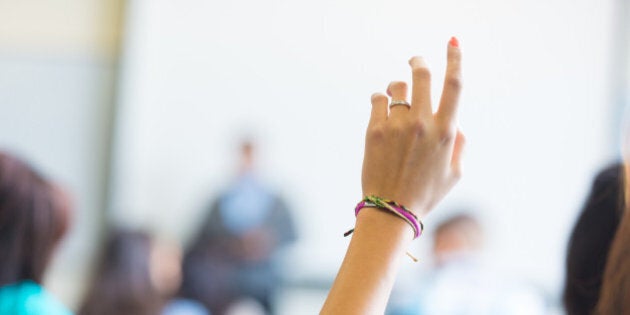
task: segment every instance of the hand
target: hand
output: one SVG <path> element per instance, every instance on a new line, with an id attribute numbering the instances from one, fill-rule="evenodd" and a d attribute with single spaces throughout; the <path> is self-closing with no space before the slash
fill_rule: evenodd
<path id="1" fill-rule="evenodd" d="M 452 38 L 447 47 L 447 66 L 445 80 L 439 107 L 435 114 L 432 110 L 430 91 L 430 73 L 426 63 L 421 57 L 413 57 L 409 62 L 413 76 L 411 106 L 400 105 L 391 107 L 388 114 L 388 97 L 379 93 L 372 95 L 372 112 L 366 135 L 366 143 L 362 175 L 363 196 L 373 195 L 395 201 L 407 207 L 419 216 L 427 214 L 457 182 L 461 174 L 460 161 L 464 144 L 464 136 L 457 128 L 457 113 L 461 84 L 461 53 L 456 39 Z M 391 82 L 387 91 L 393 101 L 407 101 L 407 84 L 403 82 Z"/>
<path id="2" fill-rule="evenodd" d="M 272 255 L 276 241 L 273 233 L 269 229 L 263 228 L 256 228 L 247 232 L 241 236 L 240 240 L 242 248 L 243 259 L 250 262 L 258 262 L 266 260 Z"/>

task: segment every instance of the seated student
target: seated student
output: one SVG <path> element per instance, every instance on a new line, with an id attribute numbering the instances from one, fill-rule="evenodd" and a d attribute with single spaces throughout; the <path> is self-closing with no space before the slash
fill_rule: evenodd
<path id="1" fill-rule="evenodd" d="M 285 200 L 257 176 L 256 163 L 256 147 L 254 141 L 246 140 L 240 143 L 238 175 L 228 188 L 212 201 L 205 218 L 185 255 L 183 273 L 183 284 L 181 295 L 200 301 L 214 314 L 224 314 L 234 304 L 241 300 L 252 299 L 262 306 L 269 315 L 274 313 L 274 298 L 281 286 L 282 274 L 277 265 L 278 255 L 283 248 L 295 240 L 296 235 L 290 210 Z"/>
<path id="2" fill-rule="evenodd" d="M 102 254 L 97 264 L 93 280 L 79 311 L 80 315 L 98 315 L 119 314 L 152 315 L 156 314 L 175 315 L 183 314 L 192 315 L 205 315 L 209 314 L 200 304 L 193 301 L 171 298 L 179 287 L 181 275 L 181 265 L 179 248 L 166 243 L 153 240 L 150 235 L 144 232 L 119 229 L 108 234 Z"/>
<path id="3" fill-rule="evenodd" d="M 437 112 L 433 113 L 430 94 L 430 75 L 427 65 L 421 57 L 415 57 L 410 60 L 413 82 L 410 103 L 407 98 L 407 85 L 403 82 L 392 82 L 387 90 L 392 102 L 384 94 L 373 94 L 372 99 L 372 111 L 367 131 L 362 176 L 362 191 L 367 200 L 358 204 L 355 210 L 357 217 L 354 233 L 344 260 L 320 314 L 383 314 L 398 270 L 398 265 L 411 241 L 420 234 L 422 228 L 420 222 L 456 183 L 460 175 L 460 164 L 464 141 L 462 133 L 457 130 L 457 112 L 461 83 L 461 53 L 457 39 L 452 38 L 447 46 L 447 66 L 443 91 Z"/>
<path id="4" fill-rule="evenodd" d="M 619 162 L 607 167 L 597 175 L 570 238 L 566 263 L 566 272 L 563 299 L 566 312 L 570 315 L 592 314 L 599 299 L 608 253 L 620 222 L 624 207 L 623 198 L 623 167 Z"/>
<path id="5" fill-rule="evenodd" d="M 118 230 L 108 234 L 101 256 L 97 262 L 96 268 L 93 279 L 78 313 L 82 315 L 132 314 L 141 315 L 149 315 L 156 314 L 162 306 L 162 301 L 151 281 L 150 267 L 151 247 L 150 237 L 146 233 L 132 231 Z"/>
<path id="6" fill-rule="evenodd" d="M 481 258 L 484 248 L 484 232 L 481 223 L 473 216 L 466 214 L 457 214 L 438 224 L 434 235 L 433 252 L 436 266 L 428 276 L 423 278 L 420 284 L 421 292 L 414 297 L 418 307 L 409 314 L 436 314 L 447 315 L 451 314 L 468 315 L 500 314 L 504 315 L 515 314 L 527 314 L 531 315 L 547 313 L 546 306 L 540 294 L 532 288 L 513 278 L 503 275 Z"/>
<path id="7" fill-rule="evenodd" d="M 42 314 L 53 315 L 72 314 L 69 310 L 47 292 L 42 286 L 44 275 L 58 245 L 69 227 L 71 207 L 67 196 L 54 184 L 46 179 L 21 160 L 4 152 L 0 152 L 0 314 L 28 315 Z"/>

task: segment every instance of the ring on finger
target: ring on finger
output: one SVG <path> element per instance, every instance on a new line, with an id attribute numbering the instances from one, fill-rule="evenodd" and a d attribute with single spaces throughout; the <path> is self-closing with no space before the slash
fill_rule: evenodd
<path id="1" fill-rule="evenodd" d="M 405 100 L 392 100 L 390 104 L 389 105 L 390 110 L 392 107 L 399 106 L 406 106 L 407 108 L 411 108 L 411 105 Z"/>

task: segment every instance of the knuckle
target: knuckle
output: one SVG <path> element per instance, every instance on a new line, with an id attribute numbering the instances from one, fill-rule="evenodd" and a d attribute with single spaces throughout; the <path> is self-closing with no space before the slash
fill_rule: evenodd
<path id="1" fill-rule="evenodd" d="M 385 135 L 385 132 L 383 126 L 379 124 L 373 124 L 368 127 L 367 136 L 368 139 L 372 141 L 379 141 L 383 139 Z"/>
<path id="2" fill-rule="evenodd" d="M 403 131 L 403 127 L 404 128 L 400 123 L 391 123 L 393 124 L 388 124 L 386 127 L 386 133 L 389 135 L 396 136 L 400 135 Z"/>
<path id="3" fill-rule="evenodd" d="M 422 120 L 418 119 L 412 119 L 409 124 L 409 128 L 412 133 L 419 137 L 424 135 L 426 131 L 427 126 L 426 125 Z"/>
<path id="4" fill-rule="evenodd" d="M 431 74 L 429 69 L 427 67 L 421 66 L 416 66 L 418 67 L 414 67 L 412 71 L 413 73 L 414 78 L 419 79 L 429 80 L 431 78 Z"/>
<path id="5" fill-rule="evenodd" d="M 408 88 L 406 82 L 402 81 L 394 81 L 390 83 L 390 87 L 391 89 L 400 90 Z"/>
<path id="6" fill-rule="evenodd" d="M 456 75 L 451 75 L 446 77 L 445 82 L 446 86 L 450 89 L 460 90 L 462 87 L 462 81 L 460 77 Z"/>
<path id="7" fill-rule="evenodd" d="M 442 128 L 438 130 L 438 134 L 439 140 L 441 144 L 449 144 L 453 142 L 456 136 L 456 131 L 448 126 L 446 127 L 442 127 Z"/>

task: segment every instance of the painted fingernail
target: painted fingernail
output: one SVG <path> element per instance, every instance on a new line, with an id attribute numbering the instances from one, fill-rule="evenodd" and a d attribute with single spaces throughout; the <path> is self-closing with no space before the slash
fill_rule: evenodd
<path id="1" fill-rule="evenodd" d="M 452 36 L 449 42 L 450 45 L 454 47 L 459 47 L 459 42 L 457 38 L 453 36 L 453 38 Z"/>

